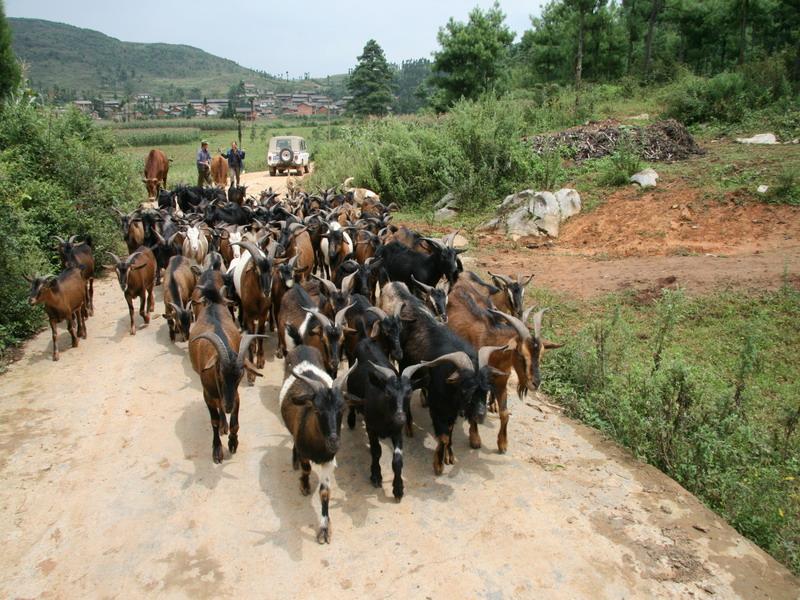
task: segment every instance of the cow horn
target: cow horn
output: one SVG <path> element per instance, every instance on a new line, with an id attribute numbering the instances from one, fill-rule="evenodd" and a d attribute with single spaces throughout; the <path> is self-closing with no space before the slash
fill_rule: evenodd
<path id="1" fill-rule="evenodd" d="M 469 356 L 464 351 L 456 351 L 458 352 L 448 353 L 430 361 L 422 361 L 419 366 L 431 367 L 446 362 L 450 362 L 459 369 L 469 370 L 469 371 L 474 372 L 474 366 Z"/>
<path id="2" fill-rule="evenodd" d="M 478 365 L 479 369 L 480 369 L 488 365 L 492 354 L 496 351 L 502 351 L 507 350 L 508 346 L 507 344 L 503 346 L 485 346 L 481 347 L 478 351 Z"/>
<path id="3" fill-rule="evenodd" d="M 526 339 L 530 337 L 530 332 L 523 321 L 511 315 L 495 309 L 489 309 L 489 312 L 497 317 L 505 319 L 516 331 L 520 337 L 520 339 Z"/>
<path id="4" fill-rule="evenodd" d="M 333 383 L 333 388 L 341 392 L 346 383 L 347 379 L 352 372 L 357 368 L 358 364 L 358 360 L 356 359 L 350 368 L 344 373 L 338 377 L 336 379 Z"/>
<path id="5" fill-rule="evenodd" d="M 432 286 L 427 285 L 423 283 L 418 280 L 412 275 L 411 278 L 414 283 L 424 291 L 428 294 L 430 294 L 434 289 L 434 287 Z"/>
<path id="6" fill-rule="evenodd" d="M 368 362 L 374 370 L 384 378 L 384 380 L 389 380 L 394 377 L 397 377 L 397 375 L 393 369 L 377 364 L 371 361 Z"/>

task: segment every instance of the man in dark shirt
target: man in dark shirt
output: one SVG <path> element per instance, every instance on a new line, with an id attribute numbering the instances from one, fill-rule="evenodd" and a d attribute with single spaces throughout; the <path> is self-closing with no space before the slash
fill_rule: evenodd
<path id="1" fill-rule="evenodd" d="M 210 175 L 210 168 L 211 156 L 208 150 L 208 142 L 204 139 L 201 143 L 201 147 L 197 154 L 196 162 L 198 173 L 198 179 L 197 186 L 201 188 L 204 184 L 211 185 L 212 183 Z"/>
<path id="2" fill-rule="evenodd" d="M 245 157 L 245 152 L 239 149 L 236 142 L 232 140 L 230 151 L 221 153 L 223 157 L 227 158 L 229 169 L 233 175 L 231 175 L 232 183 L 235 179 L 235 185 L 240 186 L 240 174 L 243 167 L 243 161 Z"/>

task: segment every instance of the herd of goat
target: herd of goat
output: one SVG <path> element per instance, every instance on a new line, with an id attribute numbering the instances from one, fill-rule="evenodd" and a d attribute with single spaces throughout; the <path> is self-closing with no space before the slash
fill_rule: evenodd
<path id="1" fill-rule="evenodd" d="M 293 438 L 292 465 L 301 471 L 301 492 L 309 495 L 311 463 L 319 466 L 321 513 L 317 541 L 327 544 L 331 536 L 329 513 L 330 483 L 345 413 L 351 430 L 362 413 L 370 443 L 372 485 L 382 485 L 380 438 L 392 440 L 393 496 L 399 501 L 403 495 L 403 435 L 412 436 L 411 395 L 421 389 L 423 405 L 429 409 L 437 444 L 432 465 L 436 475 L 454 461 L 452 434 L 459 415 L 469 421 L 469 445 L 476 449 L 482 444 L 478 428 L 489 408 L 499 415 L 498 451 L 506 452 L 509 415 L 506 384 L 514 369 L 520 397 L 539 386 L 539 362 L 545 349 L 559 346 L 541 338 L 543 309 L 533 314 L 523 307 L 524 292 L 531 279 L 490 273 L 491 284 L 463 268 L 453 234 L 437 240 L 391 223 L 393 206 L 384 206 L 375 195 L 360 196 L 328 190 L 315 195 L 300 193 L 282 198 L 268 190 L 258 198 L 246 197 L 245 187 L 203 188 L 182 186 L 159 192 L 157 201 L 126 214 L 117 209 L 129 253 L 124 259 L 109 253 L 129 310 L 131 336 L 136 333 L 134 302 L 139 298 L 139 314 L 147 324 L 154 309 L 154 287 L 163 281 L 164 316 L 173 342 L 180 336 L 187 342 L 191 364 L 200 379 L 213 430 L 212 457 L 217 464 L 224 458 L 220 435 L 227 435 L 229 453 L 237 451 L 239 424 L 238 386 L 244 376 L 251 385 L 265 364 L 264 341 L 268 331 L 277 331 L 277 357 L 285 359 L 284 380 L 278 399 L 282 418 Z M 93 313 L 93 280 L 96 268 L 91 239 L 56 238 L 64 269 L 58 276 L 31 279 L 30 302 L 44 304 L 53 331 L 53 360 L 58 360 L 56 324 L 66 319 L 74 347 L 86 333 L 86 318 Z M 346 356 L 349 367 L 340 374 L 340 359 Z"/>

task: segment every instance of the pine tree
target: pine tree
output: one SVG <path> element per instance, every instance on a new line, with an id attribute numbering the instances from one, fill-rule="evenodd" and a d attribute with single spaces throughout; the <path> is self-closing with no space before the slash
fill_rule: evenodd
<path id="1" fill-rule="evenodd" d="M 348 105 L 348 111 L 360 116 L 374 115 L 379 116 L 386 115 L 390 106 L 394 100 L 392 90 L 393 75 L 382 49 L 375 40 L 371 39 L 366 44 L 362 54 L 357 58 L 358 62 L 348 82 L 348 89 L 353 96 Z"/>
<path id="2" fill-rule="evenodd" d="M 5 10 L 2 0 L 0 0 L 0 98 L 5 97 L 19 85 L 21 78 L 21 72 L 19 64 L 13 52 L 11 45 L 11 31 L 5 15 Z"/>

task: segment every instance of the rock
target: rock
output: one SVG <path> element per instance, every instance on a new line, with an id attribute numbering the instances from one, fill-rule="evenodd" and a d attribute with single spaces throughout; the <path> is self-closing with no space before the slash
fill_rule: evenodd
<path id="1" fill-rule="evenodd" d="M 757 187 L 757 193 L 761 194 L 765 194 L 769 191 L 769 186 L 765 185 L 762 184 Z"/>
<path id="2" fill-rule="evenodd" d="M 449 192 L 438 201 L 434 207 L 435 210 L 437 210 L 445 208 L 456 209 L 460 208 L 460 202 L 455 196 L 452 192 Z"/>
<path id="3" fill-rule="evenodd" d="M 568 188 L 563 188 L 558 190 L 555 195 L 560 208 L 560 221 L 563 222 L 568 218 L 577 214 L 581 211 L 582 204 L 580 196 L 576 190 Z"/>
<path id="4" fill-rule="evenodd" d="M 682 209 L 680 213 L 680 219 L 684 221 L 692 221 L 692 214 L 690 208 L 687 206 Z"/>
<path id="5" fill-rule="evenodd" d="M 771 133 L 764 133 L 755 135 L 749 138 L 737 138 L 736 142 L 744 144 L 776 144 L 778 143 L 775 135 Z"/>
<path id="6" fill-rule="evenodd" d="M 458 216 L 458 212 L 452 209 L 448 208 L 442 208 L 435 211 L 434 216 L 434 220 L 438 222 L 448 221 L 453 219 Z"/>
<path id="7" fill-rule="evenodd" d="M 650 118 L 650 115 L 647 113 L 643 113 L 629 117 L 632 120 L 646 120 Z"/>
<path id="8" fill-rule="evenodd" d="M 506 197 L 497 209 L 501 215 L 481 225 L 478 229 L 487 230 L 504 229 L 507 235 L 516 240 L 525 236 L 542 236 L 557 237 L 559 233 L 559 227 L 561 222 L 581 211 L 581 199 L 576 190 L 566 188 L 554 193 L 547 191 L 536 192 L 532 190 L 524 190 Z"/>
<path id="9" fill-rule="evenodd" d="M 642 189 L 656 186 L 656 182 L 659 176 L 653 168 L 647 168 L 631 176 L 629 181 L 640 185 Z"/>
<path id="10" fill-rule="evenodd" d="M 453 244 L 453 248 L 459 249 L 466 248 L 469 244 L 469 240 L 464 236 L 459 233 L 454 237 Z"/>

